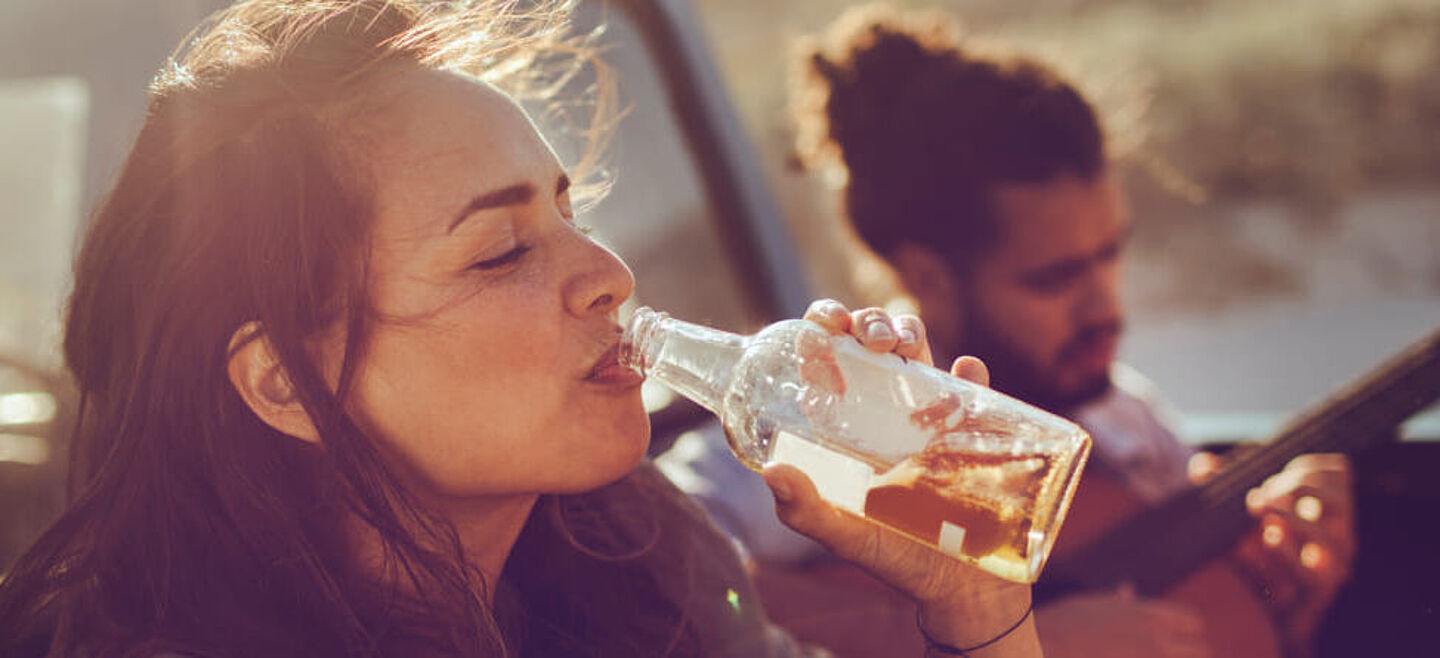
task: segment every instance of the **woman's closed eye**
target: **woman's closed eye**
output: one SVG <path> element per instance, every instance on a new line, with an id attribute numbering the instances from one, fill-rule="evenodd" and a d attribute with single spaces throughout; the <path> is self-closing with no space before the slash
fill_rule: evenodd
<path id="1" fill-rule="evenodd" d="M 519 261 L 524 255 L 530 251 L 531 247 L 527 245 L 519 245 L 496 257 L 480 261 L 472 264 L 467 269 L 483 271 L 488 271 L 500 269 Z"/>

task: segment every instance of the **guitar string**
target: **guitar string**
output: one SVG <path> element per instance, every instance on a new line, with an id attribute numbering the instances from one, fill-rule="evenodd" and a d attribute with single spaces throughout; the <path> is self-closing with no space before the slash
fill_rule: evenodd
<path id="1" fill-rule="evenodd" d="M 1278 471 L 1285 462 L 1297 455 L 1341 446 L 1352 441 L 1364 443 L 1376 440 L 1374 436 L 1426 405 L 1408 395 L 1396 397 L 1393 401 L 1378 403 L 1375 398 L 1382 398 L 1396 388 L 1412 388 L 1425 385 L 1424 375 L 1440 361 L 1440 350 L 1428 354 L 1413 354 L 1408 351 L 1395 361 L 1413 360 L 1408 368 L 1401 368 L 1389 377 L 1375 376 L 1331 397 L 1315 411 L 1301 417 L 1277 439 L 1257 449 L 1255 453 L 1244 458 L 1233 467 L 1223 471 L 1204 487 L 1204 496 L 1213 503 L 1230 502 L 1236 496 L 1261 482 L 1271 473 Z M 1326 427 L 1349 415 L 1350 432 L 1344 437 Z M 1383 376 L 1388 368 L 1382 367 L 1378 374 Z"/>
<path id="2" fill-rule="evenodd" d="M 1354 416 L 1348 420 L 1352 427 L 1378 426 L 1377 431 L 1362 433 L 1361 441 L 1374 441 L 1373 435 L 1394 425 L 1396 410 L 1403 412 L 1401 419 L 1430 404 L 1408 396 L 1400 396 L 1382 404 L 1374 404 L 1376 398 L 1385 397 L 1395 385 L 1407 388 L 1428 387 L 1428 393 L 1419 393 L 1433 401 L 1440 393 L 1440 372 L 1433 371 L 1440 362 L 1440 332 L 1418 343 L 1380 366 L 1353 385 L 1333 395 L 1300 416 L 1273 441 L 1264 445 L 1255 453 L 1217 474 L 1216 478 L 1202 488 L 1202 495 L 1211 506 L 1239 502 L 1249 489 L 1280 468 L 1283 462 L 1297 454 L 1342 446 L 1355 440 L 1355 432 L 1347 433 L 1324 431 L 1325 427 L 1346 415 Z M 1101 544 L 1093 544 L 1090 551 L 1102 548 Z M 1115 541 L 1105 545 L 1114 550 Z M 1142 557 L 1140 563 L 1150 561 Z"/>
<path id="3" fill-rule="evenodd" d="M 1335 431 L 1327 427 L 1334 418 L 1320 418 L 1292 432 L 1283 440 L 1259 449 L 1255 455 L 1246 458 L 1224 474 L 1224 480 L 1219 477 L 1206 487 L 1205 496 L 1213 501 L 1228 501 L 1260 483 L 1271 474 L 1280 471 L 1285 463 L 1297 455 L 1312 452 L 1323 452 L 1352 443 L 1364 443 L 1375 441 L 1375 436 L 1394 425 L 1399 414 L 1389 407 L 1377 408 L 1372 406 L 1355 409 L 1353 405 L 1347 411 L 1346 436 L 1342 437 Z M 1401 410 L 1407 405 L 1396 404 Z"/>

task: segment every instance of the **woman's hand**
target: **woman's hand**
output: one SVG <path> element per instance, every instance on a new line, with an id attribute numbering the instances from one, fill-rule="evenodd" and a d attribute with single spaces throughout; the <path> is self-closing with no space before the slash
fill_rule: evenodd
<path id="1" fill-rule="evenodd" d="M 1030 586 L 1002 580 L 821 500 L 813 484 L 800 470 L 785 464 L 769 464 L 763 473 L 775 496 L 779 518 L 791 528 L 816 540 L 840 557 L 854 563 L 913 598 L 919 604 L 924 628 L 935 639 L 957 646 L 971 646 L 992 639 L 1019 621 L 1030 606 Z M 835 333 L 850 333 L 870 350 L 893 353 L 931 365 L 932 358 L 921 322 L 914 315 L 891 316 L 881 309 L 869 308 L 852 312 L 830 299 L 814 302 L 804 317 Z M 1039 656 L 1040 651 L 1032 620 L 1028 620 L 1002 641 L 974 655 L 995 656 Z M 972 357 L 961 357 L 951 366 L 951 373 L 982 385 L 988 385 L 988 373 L 982 362 Z"/>

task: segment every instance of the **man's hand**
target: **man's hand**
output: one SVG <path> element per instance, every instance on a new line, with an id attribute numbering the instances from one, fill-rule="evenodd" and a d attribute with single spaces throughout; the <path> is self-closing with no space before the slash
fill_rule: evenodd
<path id="1" fill-rule="evenodd" d="M 1160 600 L 1138 598 L 1131 587 L 1124 587 L 1114 592 L 1084 593 L 1066 597 L 1036 610 L 1037 626 L 1044 651 L 1049 658 L 1209 658 L 1212 653 L 1206 642 L 1203 621 L 1197 614 L 1182 605 Z"/>
<path id="2" fill-rule="evenodd" d="M 1247 510 L 1260 521 L 1256 530 L 1240 540 L 1233 554 L 1242 568 L 1261 585 L 1262 593 L 1273 610 L 1290 653 L 1304 655 L 1310 652 L 1313 635 L 1336 594 L 1350 576 L 1356 548 L 1352 474 L 1348 459 L 1343 454 L 1309 454 L 1295 458 L 1280 472 L 1246 494 Z M 1202 480 L 1218 469 L 1219 458 L 1201 453 L 1191 460 L 1191 476 Z"/>

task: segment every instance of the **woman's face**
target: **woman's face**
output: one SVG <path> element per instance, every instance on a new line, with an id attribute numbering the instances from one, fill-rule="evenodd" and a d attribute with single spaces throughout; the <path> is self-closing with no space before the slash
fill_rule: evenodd
<path id="1" fill-rule="evenodd" d="M 409 74 L 394 84 L 394 102 L 372 120 L 362 152 L 372 177 L 376 216 L 369 242 L 370 293 L 377 318 L 347 402 L 358 422 L 397 459 L 406 475 L 432 495 L 454 498 L 499 494 L 580 492 L 617 480 L 635 466 L 645 450 L 650 432 L 636 375 L 615 365 L 613 349 L 618 339 L 617 308 L 633 292 L 633 275 L 614 254 L 589 239 L 573 218 L 564 170 L 521 109 L 496 89 L 458 75 L 430 72 Z M 344 337 L 332 337 L 324 352 L 335 356 Z M 331 373 L 338 359 L 328 358 Z"/>

